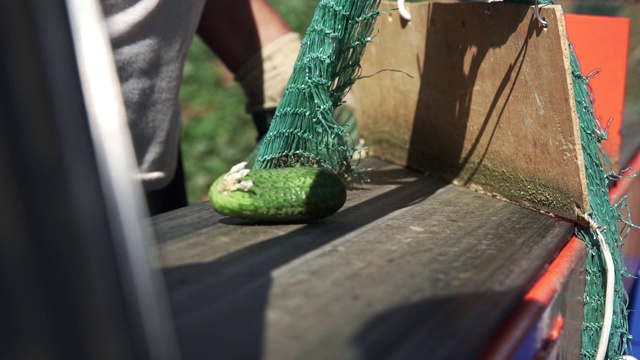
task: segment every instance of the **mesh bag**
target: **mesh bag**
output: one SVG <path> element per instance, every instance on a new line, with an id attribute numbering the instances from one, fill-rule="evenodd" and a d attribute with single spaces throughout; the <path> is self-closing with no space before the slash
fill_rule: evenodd
<path id="1" fill-rule="evenodd" d="M 349 130 L 334 119 L 334 113 L 337 107 L 341 105 L 344 97 L 360 74 L 360 60 L 363 54 L 378 15 L 379 0 L 321 0 L 301 44 L 301 49 L 292 73 L 268 132 L 263 140 L 253 168 L 258 169 L 297 166 L 319 166 L 348 177 L 356 171 L 350 161 L 356 151 L 356 144 L 349 134 Z"/>

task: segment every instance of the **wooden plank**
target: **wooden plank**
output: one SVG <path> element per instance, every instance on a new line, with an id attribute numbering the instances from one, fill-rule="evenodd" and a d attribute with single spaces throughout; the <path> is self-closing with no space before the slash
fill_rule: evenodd
<path id="1" fill-rule="evenodd" d="M 550 26 L 543 28 L 537 21 L 530 6 L 508 3 L 486 3 L 448 4 L 430 3 L 408 4 L 413 19 L 410 23 L 401 19 L 395 10 L 379 16 L 374 40 L 368 46 L 362 62 L 363 75 L 377 74 L 356 83 L 353 89 L 358 127 L 372 154 L 397 163 L 440 175 L 457 184 L 504 198 L 522 205 L 578 221 L 577 209 L 588 209 L 583 162 L 568 56 L 569 51 L 561 8 L 557 6 L 545 6 L 542 11 Z M 398 6 L 396 2 L 384 2 L 381 7 L 384 11 Z M 397 70 L 401 72 L 378 72 L 385 69 Z"/>
<path id="2" fill-rule="evenodd" d="M 259 226 L 217 215 L 205 202 L 153 218 L 181 347 L 185 359 L 221 358 L 316 359 L 412 357 L 428 354 L 430 359 L 465 358 L 479 352 L 491 334 L 511 310 L 572 233 L 572 224 L 383 162 L 371 160 L 363 165 L 374 169 L 366 173 L 372 181 L 349 192 L 347 205 L 335 215 L 314 224 Z"/>

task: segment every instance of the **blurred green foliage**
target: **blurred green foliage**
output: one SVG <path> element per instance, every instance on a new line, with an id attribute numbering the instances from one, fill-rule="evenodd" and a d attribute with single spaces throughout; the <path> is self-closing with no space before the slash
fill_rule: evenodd
<path id="1" fill-rule="evenodd" d="M 233 165 L 244 160 L 253 148 L 257 134 L 250 116 L 244 110 L 244 94 L 225 67 L 200 39 L 196 38 L 191 46 L 184 71 L 184 77 L 180 95 L 183 114 L 183 127 L 181 141 L 187 186 L 187 192 L 190 203 L 206 200 L 208 188 L 215 178 L 227 171 Z M 319 0 L 270 0 L 271 4 L 281 13 L 293 30 L 304 34 Z"/>
<path id="2" fill-rule="evenodd" d="M 225 78 L 226 71 L 221 63 L 200 40 L 196 39 L 189 52 L 189 57 L 184 70 L 184 80 L 180 95 L 183 115 L 183 126 L 181 142 L 189 202 L 206 199 L 208 187 L 218 175 L 228 170 L 231 165 L 240 162 L 253 145 L 256 134 L 249 116 L 243 112 L 244 100 L 242 89 Z"/>

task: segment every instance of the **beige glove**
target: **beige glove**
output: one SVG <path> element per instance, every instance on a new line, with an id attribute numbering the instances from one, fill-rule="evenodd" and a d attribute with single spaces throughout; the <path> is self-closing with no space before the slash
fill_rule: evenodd
<path id="1" fill-rule="evenodd" d="M 236 74 L 235 79 L 241 86 L 245 92 L 246 100 L 245 110 L 249 113 L 257 113 L 275 109 L 280 101 L 284 90 L 291 74 L 300 49 L 300 35 L 294 32 L 290 32 L 267 45 L 244 64 Z"/>

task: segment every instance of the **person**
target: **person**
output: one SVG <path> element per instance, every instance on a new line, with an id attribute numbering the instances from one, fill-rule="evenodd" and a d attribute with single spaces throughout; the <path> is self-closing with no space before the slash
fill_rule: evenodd
<path id="1" fill-rule="evenodd" d="M 267 131 L 269 116 L 275 109 L 290 75 L 300 46 L 300 36 L 292 31 L 278 12 L 265 0 L 101 0 L 107 28 L 111 41 L 140 172 L 140 178 L 146 195 L 149 213 L 153 215 L 186 206 L 187 202 L 179 141 L 181 122 L 180 107 L 178 99 L 183 69 L 191 42 L 197 33 L 234 75 L 246 94 L 246 111 L 252 114 L 259 134 L 263 135 Z"/>

